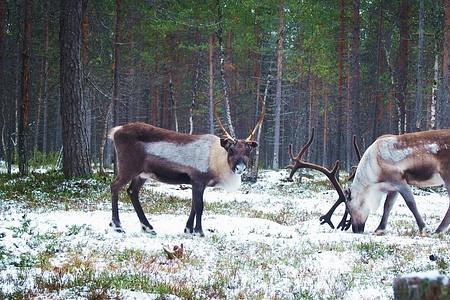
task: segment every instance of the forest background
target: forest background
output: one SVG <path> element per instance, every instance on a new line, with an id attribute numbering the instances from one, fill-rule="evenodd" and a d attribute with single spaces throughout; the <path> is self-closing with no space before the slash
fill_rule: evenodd
<path id="1" fill-rule="evenodd" d="M 108 128 L 128 122 L 140 121 L 185 133 L 212 133 L 220 135 L 214 116 L 215 103 L 228 131 L 244 139 L 254 126 L 265 102 L 266 113 L 259 140 L 258 166 L 279 169 L 288 163 L 287 146 L 292 143 L 297 150 L 315 127 L 316 141 L 309 151 L 308 160 L 329 166 L 336 159 L 342 160 L 347 171 L 356 161 L 351 141 L 354 134 L 363 150 L 380 135 L 449 127 L 450 41 L 450 0 L 309 0 L 295 1 L 285 0 L 203 1 L 61 0 L 0 0 L 0 160 L 4 161 L 9 173 L 17 163 L 21 174 L 27 174 L 32 166 L 61 156 L 65 177 L 91 174 L 93 166 L 102 169 L 113 161 L 111 142 L 105 143 Z"/>

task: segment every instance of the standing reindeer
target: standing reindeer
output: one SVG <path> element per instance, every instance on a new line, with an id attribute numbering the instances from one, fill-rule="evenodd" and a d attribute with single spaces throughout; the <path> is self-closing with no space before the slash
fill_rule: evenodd
<path id="1" fill-rule="evenodd" d="M 192 204 L 190 213 L 184 232 L 204 236 L 201 221 L 203 210 L 203 195 L 206 187 L 221 186 L 228 190 L 234 190 L 239 187 L 241 180 L 241 175 L 246 169 L 251 151 L 259 145 L 254 141 L 255 134 L 263 122 L 264 114 L 264 106 L 261 115 L 255 127 L 249 136 L 244 140 L 236 139 L 227 132 L 218 118 L 219 125 L 226 135 L 223 139 L 211 134 L 197 135 L 191 135 L 179 133 L 138 122 L 112 128 L 108 137 L 114 141 L 116 152 L 118 175 L 111 185 L 112 201 L 112 219 L 110 226 L 119 232 L 123 232 L 118 213 L 118 196 L 121 189 L 131 180 L 131 184 L 127 190 L 144 232 L 151 234 L 156 234 L 152 226 L 147 219 L 140 204 L 138 194 L 148 177 L 168 184 L 192 184 Z M 194 228 L 194 217 L 196 222 Z"/>
<path id="2" fill-rule="evenodd" d="M 385 135 L 378 138 L 365 152 L 358 165 L 353 182 L 348 190 L 343 191 L 339 183 L 334 185 L 339 194 L 339 199 L 326 215 L 321 217 L 322 224 L 327 223 L 333 227 L 330 218 L 335 209 L 340 203 L 345 202 L 347 210 L 340 224 L 343 229 L 348 229 L 351 223 L 353 232 L 360 233 L 364 231 L 365 224 L 370 212 L 377 209 L 382 199 L 386 197 L 382 219 L 376 230 L 377 233 L 381 233 L 385 230 L 389 214 L 399 193 L 403 198 L 414 216 L 421 232 L 425 227 L 425 223 L 417 209 L 410 185 L 422 187 L 438 186 L 444 184 L 450 197 L 450 129 L 445 129 L 396 135 Z M 450 206 L 436 231 L 438 233 L 446 231 L 450 223 Z M 351 215 L 351 220 L 347 220 L 347 212 Z"/>

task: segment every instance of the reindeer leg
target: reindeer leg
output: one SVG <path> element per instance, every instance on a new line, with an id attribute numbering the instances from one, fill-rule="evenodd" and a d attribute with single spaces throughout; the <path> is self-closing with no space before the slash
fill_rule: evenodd
<path id="1" fill-rule="evenodd" d="M 399 192 L 405 200 L 406 204 L 415 217 L 420 232 L 422 232 L 426 225 L 418 211 L 410 186 L 406 184 L 402 184 L 398 189 Z"/>
<path id="2" fill-rule="evenodd" d="M 109 225 L 111 227 L 117 232 L 122 233 L 124 233 L 119 217 L 118 208 L 118 195 L 120 191 L 126 184 L 130 179 L 131 178 L 126 177 L 122 177 L 118 176 L 113 182 L 111 185 L 112 213 L 112 219 Z"/>
<path id="3" fill-rule="evenodd" d="M 148 233 L 152 235 L 156 235 L 156 232 L 154 231 L 152 226 L 147 219 L 139 201 L 139 192 L 146 180 L 146 179 L 139 176 L 135 176 L 132 180 L 127 192 L 130 198 L 136 213 L 139 219 L 141 224 L 141 228 L 144 233 Z"/>
<path id="4" fill-rule="evenodd" d="M 192 187 L 192 199 L 195 212 L 195 216 L 196 222 L 194 230 L 194 234 L 198 234 L 199 236 L 204 237 L 204 234 L 202 228 L 202 224 L 201 222 L 204 204 L 203 201 L 203 196 L 205 188 L 206 187 L 202 184 L 193 184 Z"/>
<path id="5" fill-rule="evenodd" d="M 445 215 L 440 224 L 436 230 L 435 233 L 440 233 L 446 231 L 450 223 L 450 205 Z M 449 197 L 450 199 L 450 183 L 449 183 L 447 184 L 446 185 L 446 189 Z"/>
<path id="6" fill-rule="evenodd" d="M 195 215 L 194 200 L 192 200 L 191 209 L 189 217 L 184 230 L 184 233 L 191 234 L 193 233 L 194 219 Z"/>
<path id="7" fill-rule="evenodd" d="M 389 215 L 397 198 L 398 194 L 398 192 L 389 192 L 386 198 L 384 205 L 384 209 L 381 221 L 376 230 L 375 231 L 376 234 L 380 234 L 384 233 L 385 228 L 386 228 Z"/>

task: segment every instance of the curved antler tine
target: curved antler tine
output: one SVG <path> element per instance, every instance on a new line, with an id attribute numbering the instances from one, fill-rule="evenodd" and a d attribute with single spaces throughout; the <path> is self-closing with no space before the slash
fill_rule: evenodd
<path id="1" fill-rule="evenodd" d="M 289 144 L 288 147 L 288 152 L 289 156 L 293 162 L 294 160 L 295 162 L 295 158 L 292 151 L 292 144 Z"/>
<path id="2" fill-rule="evenodd" d="M 219 126 L 219 127 L 222 131 L 227 139 L 231 139 L 229 140 L 235 141 L 235 138 L 230 135 L 225 128 L 222 122 L 221 121 L 220 116 L 219 116 L 216 108 L 218 103 L 221 103 L 219 102 L 215 102 L 214 107 L 214 114 Z"/>
<path id="3" fill-rule="evenodd" d="M 351 175 L 347 178 L 347 181 L 350 181 L 354 179 L 356 172 L 357 168 L 356 166 L 352 166 L 352 171 Z"/>
<path id="4" fill-rule="evenodd" d="M 337 229 L 341 229 L 342 231 L 346 231 L 350 228 L 351 224 L 351 216 L 347 221 L 347 216 L 349 215 L 347 211 L 345 211 L 344 215 L 341 220 L 337 227 Z"/>
<path id="5" fill-rule="evenodd" d="M 362 156 L 360 150 L 356 141 L 356 135 L 353 135 L 353 143 L 356 154 L 357 155 L 358 161 L 360 161 Z"/>
<path id="6" fill-rule="evenodd" d="M 320 224 L 321 225 L 326 224 L 330 225 L 330 227 L 334 229 L 333 221 L 332 223 L 331 221 L 331 217 L 338 206 L 342 204 L 342 203 L 346 201 L 340 197 L 339 198 L 333 205 L 328 212 L 319 218 Z M 348 213 L 349 212 L 345 211 L 343 216 L 337 227 L 337 229 L 341 228 L 341 230 L 347 230 L 350 228 L 351 222 L 351 216 L 349 220 L 347 220 Z"/>
<path id="7" fill-rule="evenodd" d="M 253 141 L 257 132 L 258 128 L 260 128 L 261 127 L 264 120 L 265 114 L 265 103 L 262 104 L 262 105 L 260 117 L 259 117 L 257 122 L 254 128 L 250 134 L 246 139 L 247 142 Z"/>
<path id="8" fill-rule="evenodd" d="M 334 165 L 332 169 L 331 174 L 332 176 L 336 176 L 335 175 L 339 169 L 340 165 L 340 161 L 338 160 L 337 160 Z"/>
<path id="9" fill-rule="evenodd" d="M 296 158 L 296 159 L 300 160 L 303 156 L 304 154 L 308 149 L 312 143 L 312 142 L 314 138 L 315 130 L 314 126 L 311 131 L 311 135 L 308 141 L 302 148 Z"/>

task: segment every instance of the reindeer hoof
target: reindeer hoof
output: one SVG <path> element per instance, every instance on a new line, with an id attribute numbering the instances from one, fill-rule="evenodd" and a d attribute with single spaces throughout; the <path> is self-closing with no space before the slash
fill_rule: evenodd
<path id="1" fill-rule="evenodd" d="M 384 233 L 386 233 L 384 229 L 377 229 L 374 231 L 374 235 L 381 236 L 386 234 Z"/>
<path id="2" fill-rule="evenodd" d="M 142 225 L 141 223 L 141 228 L 142 232 L 150 235 L 155 236 L 156 234 L 155 230 L 152 228 L 145 225 Z"/>
<path id="3" fill-rule="evenodd" d="M 433 233 L 432 229 L 427 226 L 423 226 L 425 227 L 419 229 L 419 234 L 424 237 L 429 236 Z"/>
<path id="4" fill-rule="evenodd" d="M 191 228 L 185 227 L 184 232 L 186 234 L 193 234 L 193 228 Z"/>
<path id="5" fill-rule="evenodd" d="M 199 229 L 201 230 L 195 229 L 193 234 L 196 236 L 203 237 L 205 237 L 205 233 L 204 235 L 203 230 Z"/>
<path id="6" fill-rule="evenodd" d="M 119 225 L 117 225 L 112 222 L 110 222 L 109 225 L 112 229 L 113 230 L 116 232 L 121 233 L 125 233 L 125 232 L 121 226 Z"/>

